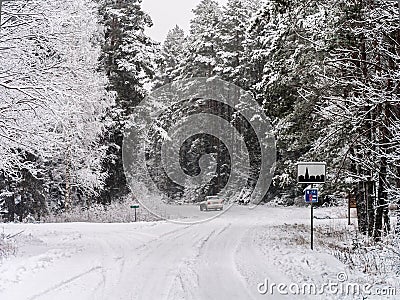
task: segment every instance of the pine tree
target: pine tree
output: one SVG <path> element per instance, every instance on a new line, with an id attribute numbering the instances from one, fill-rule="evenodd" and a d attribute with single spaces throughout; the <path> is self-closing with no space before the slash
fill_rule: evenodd
<path id="1" fill-rule="evenodd" d="M 169 31 L 165 40 L 162 46 L 160 62 L 159 63 L 159 73 L 158 75 L 160 83 L 157 85 L 163 85 L 171 82 L 179 75 L 177 67 L 179 66 L 179 64 L 183 57 L 183 52 L 185 40 L 185 34 L 183 30 L 177 24 L 174 28 Z"/>
<path id="2" fill-rule="evenodd" d="M 103 139 L 103 143 L 107 148 L 106 155 L 103 159 L 103 169 L 107 172 L 106 185 L 100 196 L 100 202 L 108 203 L 125 195 L 129 192 L 124 173 L 122 161 L 122 152 L 123 132 L 127 119 L 137 105 L 147 94 L 145 86 L 154 75 L 154 64 L 157 44 L 144 34 L 144 29 L 152 25 L 150 17 L 140 9 L 141 0 L 122 0 L 118 1 L 110 0 L 101 0 L 99 10 L 105 29 L 105 39 L 102 56 L 102 65 L 109 79 L 108 90 L 115 93 L 115 104 L 105 117 L 104 121 L 108 132 Z"/>
<path id="3" fill-rule="evenodd" d="M 271 191 L 279 195 L 288 194 L 293 198 L 297 195 L 296 183 L 292 175 L 293 165 L 298 161 L 315 158 L 318 153 L 311 150 L 313 142 L 318 138 L 320 130 L 323 124 L 316 122 L 319 100 L 319 93 L 316 80 L 316 75 L 322 68 L 323 57 L 326 50 L 322 28 L 323 29 L 326 16 L 317 1 L 311 1 L 306 4 L 301 1 L 268 1 L 263 9 L 254 20 L 245 42 L 245 54 L 244 67 L 249 86 L 256 96 L 257 101 L 264 107 L 266 115 L 270 117 L 275 127 L 275 133 L 277 138 L 278 158 L 276 172 Z"/>
<path id="4" fill-rule="evenodd" d="M 259 0 L 229 0 L 223 10 L 223 17 L 218 28 L 218 35 L 220 43 L 220 49 L 217 53 L 217 61 L 215 69 L 216 73 L 223 78 L 223 79 L 241 86 L 245 86 L 246 78 L 244 75 L 243 65 L 244 43 L 247 31 L 250 25 L 252 16 L 262 7 Z"/>
<path id="5" fill-rule="evenodd" d="M 190 34 L 185 44 L 184 55 L 179 68 L 179 78 L 202 77 L 209 77 L 215 75 L 216 57 L 219 50 L 218 27 L 221 21 L 222 15 L 218 2 L 211 0 L 202 0 L 198 6 L 192 11 L 195 15 L 194 19 L 191 20 Z"/>

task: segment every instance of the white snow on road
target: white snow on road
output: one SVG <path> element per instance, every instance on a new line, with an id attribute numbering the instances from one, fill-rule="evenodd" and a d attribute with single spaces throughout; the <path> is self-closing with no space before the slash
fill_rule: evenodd
<path id="1" fill-rule="evenodd" d="M 273 295 L 259 293 L 260 284 L 268 278 L 268 283 L 299 284 L 306 282 L 321 285 L 329 279 L 336 280 L 338 272 L 346 272 L 350 279 L 356 280 L 360 274 L 348 270 L 342 263 L 322 249 L 310 250 L 308 243 L 293 245 L 287 239 L 287 228 L 296 224 L 309 224 L 309 208 L 281 208 L 263 206 L 253 210 L 242 207 L 234 207 L 227 213 L 211 221 L 192 225 L 167 222 L 112 224 L 69 223 L 59 224 L 3 224 L 5 233 L 25 232 L 17 236 L 18 253 L 0 263 L 0 300 L 105 299 L 151 299 L 294 299 L 293 295 L 281 295 L 275 291 Z M 297 295 L 295 299 L 353 299 L 353 296 L 338 295 L 322 296 Z M 346 219 L 334 220 L 315 220 L 316 225 L 329 222 L 344 224 Z M 193 220 L 199 217 L 197 210 L 193 215 Z M 376 296 L 369 296 L 368 299 L 383 299 Z"/>

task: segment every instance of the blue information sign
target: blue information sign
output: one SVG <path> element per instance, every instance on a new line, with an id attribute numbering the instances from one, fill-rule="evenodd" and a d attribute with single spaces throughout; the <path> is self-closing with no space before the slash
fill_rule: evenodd
<path id="1" fill-rule="evenodd" d="M 318 190 L 316 189 L 306 189 L 305 192 L 305 202 L 308 203 L 318 203 Z"/>

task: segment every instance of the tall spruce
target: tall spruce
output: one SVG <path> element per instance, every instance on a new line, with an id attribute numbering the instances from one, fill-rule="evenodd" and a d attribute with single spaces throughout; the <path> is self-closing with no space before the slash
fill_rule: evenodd
<path id="1" fill-rule="evenodd" d="M 177 24 L 173 29 L 169 30 L 166 38 L 162 46 L 161 53 L 161 60 L 159 64 L 159 72 L 158 76 L 160 81 L 161 81 L 161 85 L 165 84 L 170 83 L 179 75 L 178 70 L 179 64 L 183 57 L 183 53 L 185 40 L 185 32 Z"/>
<path id="2" fill-rule="evenodd" d="M 106 148 L 106 155 L 103 159 L 103 170 L 108 173 L 105 183 L 105 187 L 102 191 L 99 198 L 102 203 L 109 203 L 115 199 L 118 199 L 129 193 L 123 168 L 122 157 L 122 148 L 124 127 L 127 120 L 137 104 L 147 95 L 145 84 L 153 77 L 155 68 L 154 63 L 156 52 L 157 44 L 144 34 L 145 28 L 153 25 L 150 18 L 141 8 L 141 0 L 101 0 L 99 10 L 105 30 L 105 39 L 101 62 L 109 80 L 108 90 L 115 93 L 115 105 L 109 110 L 104 119 L 107 132 L 102 141 Z"/>
<path id="3" fill-rule="evenodd" d="M 217 60 L 215 68 L 216 73 L 223 79 L 241 86 L 245 88 L 248 81 L 245 75 L 243 66 L 244 58 L 244 42 L 246 37 L 246 33 L 250 25 L 253 15 L 261 8 L 261 4 L 259 0 L 229 0 L 223 8 L 223 17 L 218 27 L 218 38 L 220 45 L 217 54 Z"/>
<path id="4" fill-rule="evenodd" d="M 278 151 L 276 173 L 270 192 L 278 196 L 289 195 L 292 200 L 298 193 L 293 172 L 293 167 L 297 161 L 302 160 L 314 159 L 319 154 L 312 149 L 313 142 L 318 138 L 322 124 L 316 122 L 318 110 L 319 92 L 316 83 L 316 75 L 322 68 L 323 57 L 326 50 L 323 33 L 319 29 L 324 26 L 326 16 L 317 1 L 310 1 L 306 3 L 299 1 L 267 1 L 264 8 L 254 20 L 245 42 L 246 51 L 244 65 L 250 88 L 256 96 L 257 101 L 264 107 L 266 113 L 271 119 L 275 128 Z"/>
<path id="5" fill-rule="evenodd" d="M 211 0 L 202 0 L 193 11 L 195 17 L 191 20 L 189 36 L 185 44 L 184 55 L 179 68 L 179 78 L 202 77 L 207 76 L 209 77 L 215 75 L 216 57 L 219 50 L 218 30 L 222 17 L 221 9 L 217 1 Z"/>

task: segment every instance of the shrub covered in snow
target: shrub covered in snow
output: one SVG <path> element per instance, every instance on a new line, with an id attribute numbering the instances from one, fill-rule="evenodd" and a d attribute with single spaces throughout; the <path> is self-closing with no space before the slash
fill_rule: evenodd
<path id="1" fill-rule="evenodd" d="M 16 250 L 17 248 L 13 239 L 13 236 L 8 235 L 3 232 L 1 233 L 0 234 L 0 263 L 2 259 L 10 255 L 14 255 L 16 252 Z"/>
<path id="2" fill-rule="evenodd" d="M 128 200 L 124 200 L 119 202 L 114 202 L 107 205 L 99 204 L 95 204 L 85 207 L 74 207 L 69 210 L 56 213 L 50 214 L 43 219 L 44 222 L 49 223 L 78 222 L 112 223 L 121 223 L 134 222 L 135 220 L 134 209 L 130 208 L 131 205 L 136 204 Z M 140 207 L 137 211 L 137 221 L 143 221 L 147 222 L 160 220 L 144 208 Z"/>

